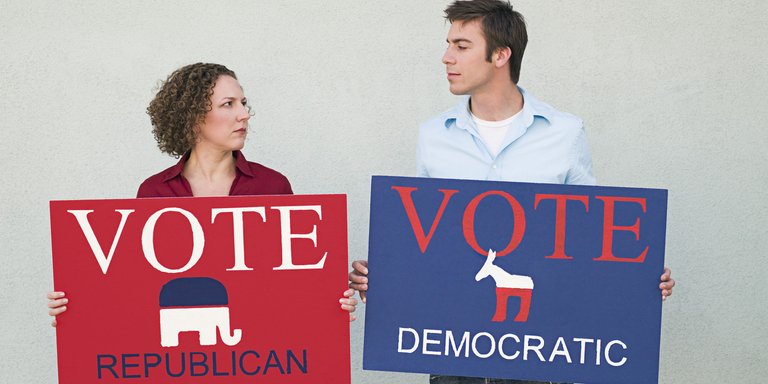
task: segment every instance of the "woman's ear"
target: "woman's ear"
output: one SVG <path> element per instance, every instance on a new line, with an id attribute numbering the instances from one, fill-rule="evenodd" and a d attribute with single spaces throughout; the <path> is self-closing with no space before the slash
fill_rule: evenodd
<path id="1" fill-rule="evenodd" d="M 192 131 L 194 139 L 194 144 L 196 144 L 200 142 L 201 140 L 201 131 L 200 124 L 203 124 L 201 123 L 197 123 L 192 129 Z"/>

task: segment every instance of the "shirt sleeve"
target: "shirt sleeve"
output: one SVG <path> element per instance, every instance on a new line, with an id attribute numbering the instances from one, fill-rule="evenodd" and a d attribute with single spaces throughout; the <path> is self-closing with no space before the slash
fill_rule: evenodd
<path id="1" fill-rule="evenodd" d="M 591 156 L 585 130 L 582 126 L 571 148 L 571 166 L 566 177 L 565 184 L 578 185 L 596 185 L 596 179 L 593 173 L 592 166 Z"/>
<path id="2" fill-rule="evenodd" d="M 291 195 L 294 194 L 290 183 L 286 176 L 285 178 L 284 176 L 284 183 L 283 194 L 287 194 Z"/>
<path id="3" fill-rule="evenodd" d="M 152 189 L 148 184 L 148 180 L 145 180 L 139 187 L 137 193 L 137 198 L 141 198 L 156 197 L 158 193 L 154 193 L 150 190 Z"/>

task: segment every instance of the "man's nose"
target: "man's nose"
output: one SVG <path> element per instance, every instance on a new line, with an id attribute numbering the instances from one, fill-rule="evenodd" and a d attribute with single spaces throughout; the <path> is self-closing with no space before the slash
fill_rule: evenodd
<path id="1" fill-rule="evenodd" d="M 454 58 L 449 49 L 447 49 L 444 54 L 442 58 L 442 63 L 448 65 L 448 64 L 452 64 L 455 62 Z"/>

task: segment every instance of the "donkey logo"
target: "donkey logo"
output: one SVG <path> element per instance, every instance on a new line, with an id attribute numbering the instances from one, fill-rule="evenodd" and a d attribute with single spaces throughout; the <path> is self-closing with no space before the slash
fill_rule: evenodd
<path id="1" fill-rule="evenodd" d="M 528 317 L 534 285 L 532 278 L 528 276 L 510 274 L 501 268 L 493 264 L 496 257 L 496 252 L 489 248 L 488 256 L 482 267 L 476 275 L 474 280 L 479 281 L 489 276 L 494 279 L 496 286 L 496 310 L 492 320 L 494 322 L 502 322 L 506 320 L 507 312 L 507 304 L 508 298 L 512 296 L 521 298 L 520 308 L 514 320 L 516 322 L 526 322 Z"/>

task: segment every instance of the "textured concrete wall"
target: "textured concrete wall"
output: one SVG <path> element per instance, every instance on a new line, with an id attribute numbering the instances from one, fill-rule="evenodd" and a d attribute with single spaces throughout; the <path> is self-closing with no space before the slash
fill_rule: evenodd
<path id="1" fill-rule="evenodd" d="M 0 320 L 0 383 L 50 383 L 56 380 L 54 331 L 49 327 L 43 294 L 52 288 L 47 201 L 54 199 L 133 197 L 140 181 L 175 161 L 156 150 L 145 109 L 158 81 L 183 64 L 199 61 L 221 62 L 236 71 L 256 111 L 245 155 L 287 174 L 298 193 L 348 193 L 351 258 L 366 255 L 369 179 L 372 174 L 413 175 L 416 124 L 453 104 L 440 62 L 447 26 L 440 17 L 446 1 L 299 1 L 114 2 L 106 1 L 0 1 L 0 161 L 3 181 L 0 185 Z M 734 2 L 668 1 L 516 1 L 529 23 L 530 42 L 520 83 L 543 100 L 586 120 L 599 184 L 669 188 L 668 259 L 679 284 L 672 299 L 664 305 L 661 383 L 761 382 L 768 375 L 766 277 L 765 251 L 768 247 L 768 204 L 764 198 L 768 180 L 768 114 L 765 110 L 768 53 L 764 20 L 768 3 L 758 0 Z M 352 324 L 353 382 L 358 383 L 426 383 L 426 376 L 361 371 L 363 320 Z"/>

